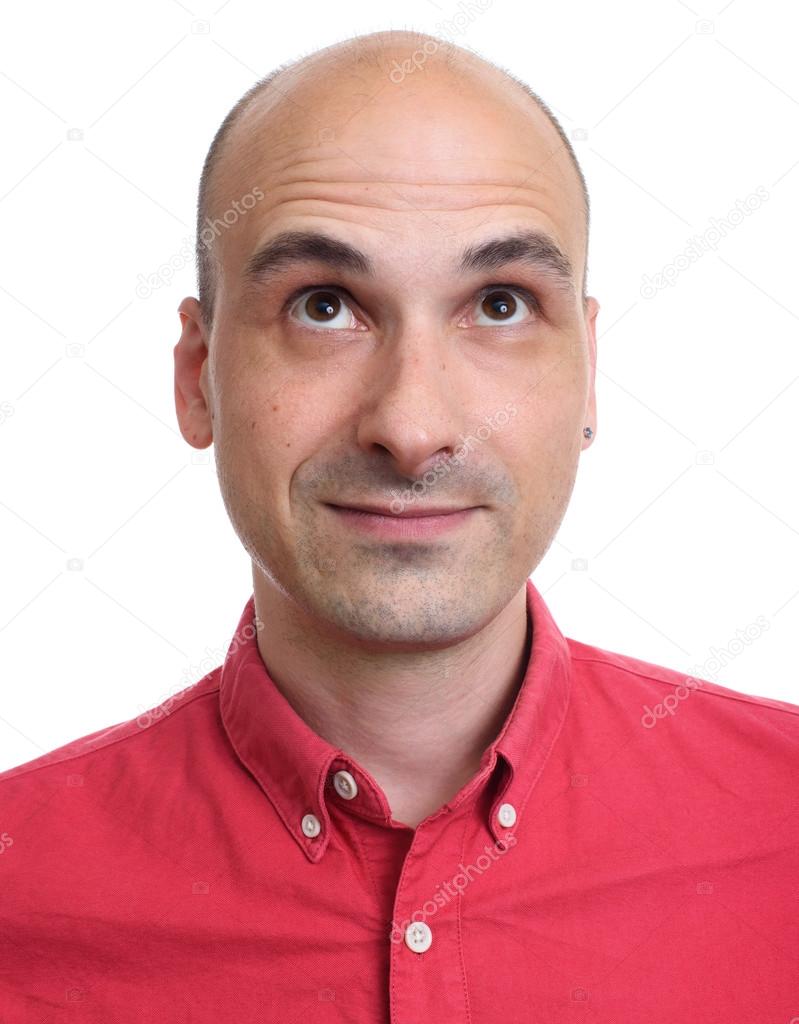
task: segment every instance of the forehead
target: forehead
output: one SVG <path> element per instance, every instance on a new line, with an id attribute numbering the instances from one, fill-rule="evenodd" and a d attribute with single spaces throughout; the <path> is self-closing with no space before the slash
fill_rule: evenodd
<path id="1" fill-rule="evenodd" d="M 313 73 L 288 92 L 263 96 L 246 110 L 227 138 L 218 163 L 211 204 L 217 218 L 237 199 L 259 190 L 264 196 L 221 233 L 214 245 L 224 273 L 238 272 L 262 239 L 301 220 L 323 229 L 334 227 L 356 233 L 362 245 L 383 246 L 387 240 L 431 258 L 449 236 L 459 235 L 457 249 L 463 248 L 464 236 L 476 231 L 484 235 L 504 221 L 524 222 L 549 234 L 578 267 L 585 238 L 582 193 L 561 138 L 544 114 L 511 82 L 490 77 L 474 87 L 457 86 L 446 75 L 442 80 L 420 79 L 396 86 L 387 79 L 373 78 L 367 88 L 348 79 L 333 85 Z"/>

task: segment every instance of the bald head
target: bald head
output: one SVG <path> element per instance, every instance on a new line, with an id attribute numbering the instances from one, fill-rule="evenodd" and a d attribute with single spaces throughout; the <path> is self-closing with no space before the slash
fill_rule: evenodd
<path id="1" fill-rule="evenodd" d="M 322 140 L 328 130 L 323 119 L 314 118 L 323 99 L 329 102 L 339 88 L 361 98 L 356 107 L 378 107 L 390 97 L 390 89 L 408 80 L 409 85 L 460 92 L 462 88 L 479 89 L 489 82 L 502 87 L 497 92 L 496 113 L 501 116 L 503 103 L 528 106 L 530 114 L 529 132 L 548 133 L 549 156 L 563 172 L 568 201 L 579 203 L 583 252 L 582 297 L 585 302 L 590 201 L 586 183 L 572 146 L 552 111 L 530 87 L 506 70 L 444 39 L 421 32 L 389 30 L 354 37 L 281 65 L 252 86 L 231 109 L 217 131 L 204 161 L 198 196 L 196 256 L 200 305 L 206 325 L 213 321 L 219 276 L 218 217 L 233 198 L 228 187 L 232 166 L 247 166 L 255 173 L 259 153 L 248 152 L 248 141 L 271 129 L 269 150 L 278 150 L 281 145 L 281 127 L 294 129 L 298 118 L 318 121 L 310 126 Z M 386 131 L 393 131 L 390 116 L 386 121 Z M 424 97 L 419 108 L 426 113 Z M 345 118 L 355 116 L 349 108 Z M 501 91 L 510 90 L 506 100 Z M 260 181 L 268 189 L 269 181 Z M 531 176 L 538 168 L 530 167 Z"/>

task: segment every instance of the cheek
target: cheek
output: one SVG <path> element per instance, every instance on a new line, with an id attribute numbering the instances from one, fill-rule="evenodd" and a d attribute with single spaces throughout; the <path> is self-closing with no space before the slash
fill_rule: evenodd
<path id="1" fill-rule="evenodd" d="M 235 484 L 237 491 L 255 506 L 262 507 L 267 500 L 275 516 L 287 522 L 290 516 L 293 482 L 305 463 L 314 457 L 333 435 L 335 427 L 299 377 L 271 387 L 249 386 L 229 392 L 229 401 L 219 416 L 221 431 L 220 460 L 225 462 L 227 475 Z M 274 380 L 274 376 L 258 375 L 257 380 Z"/>
<path id="2" fill-rule="evenodd" d="M 526 519 L 548 514 L 547 509 L 557 509 L 568 499 L 575 479 L 582 442 L 582 421 L 573 396 L 549 394 L 517 404 L 518 412 L 501 441 L 502 449 L 497 455 L 504 460 L 518 486 L 521 515 Z"/>
<path id="3" fill-rule="evenodd" d="M 516 462 L 529 466 L 534 466 L 543 463 L 547 465 L 562 461 L 564 453 L 574 450 L 579 412 L 572 398 L 539 395 L 517 404 L 518 413 L 514 418 L 508 432 L 507 448 Z"/>
<path id="4" fill-rule="evenodd" d="M 255 456 L 260 461 L 271 452 L 278 452 L 281 448 L 293 446 L 297 423 L 302 415 L 291 379 L 274 360 L 266 360 L 262 356 L 249 354 L 261 352 L 263 343 L 246 342 L 239 338 L 230 338 L 220 343 L 220 350 L 227 344 L 227 358 L 219 367 L 217 378 L 218 427 L 224 443 L 234 450 L 246 451 L 249 457 Z"/>

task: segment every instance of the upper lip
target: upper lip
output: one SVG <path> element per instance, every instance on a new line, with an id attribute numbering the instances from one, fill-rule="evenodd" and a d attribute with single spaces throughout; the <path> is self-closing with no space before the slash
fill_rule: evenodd
<path id="1" fill-rule="evenodd" d="M 389 507 L 355 503 L 342 504 L 338 503 L 328 503 L 335 507 L 355 510 L 399 518 L 414 517 L 422 517 L 451 514 L 468 509 L 474 506 L 424 506 L 418 507 L 410 506 L 399 512 L 395 512 Z"/>

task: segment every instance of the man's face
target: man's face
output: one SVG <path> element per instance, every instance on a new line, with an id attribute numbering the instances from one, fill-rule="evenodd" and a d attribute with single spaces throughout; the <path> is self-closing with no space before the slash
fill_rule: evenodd
<path id="1" fill-rule="evenodd" d="M 178 408 L 184 437 L 203 448 L 213 439 L 221 490 L 232 524 L 259 571 L 326 631 L 379 649 L 438 647 L 477 632 L 505 606 L 548 550 L 572 493 L 586 423 L 595 426 L 594 381 L 596 300 L 581 300 L 585 240 L 579 186 L 552 126 L 491 75 L 472 88 L 430 67 L 397 84 L 379 75 L 366 85 L 343 77 L 330 84 L 322 69 L 310 72 L 285 101 L 271 99 L 252 108 L 231 136 L 217 181 L 214 215 L 220 218 L 235 200 L 248 207 L 213 243 L 220 273 L 207 361 L 183 360 L 175 385 L 188 397 Z M 318 232 L 363 251 L 374 272 L 306 258 L 258 276 L 247 275 L 248 263 L 265 244 L 285 232 Z M 568 258 L 574 271 L 571 283 L 561 281 L 551 269 L 520 260 L 460 269 L 461 254 L 486 242 L 528 232 L 545 233 Z M 420 513 L 432 507 L 471 509 L 435 530 L 399 533 L 398 513 Z M 366 505 L 390 510 L 388 524 L 345 514 L 334 506 Z M 185 299 L 183 345 L 198 344 L 197 304 Z"/>

